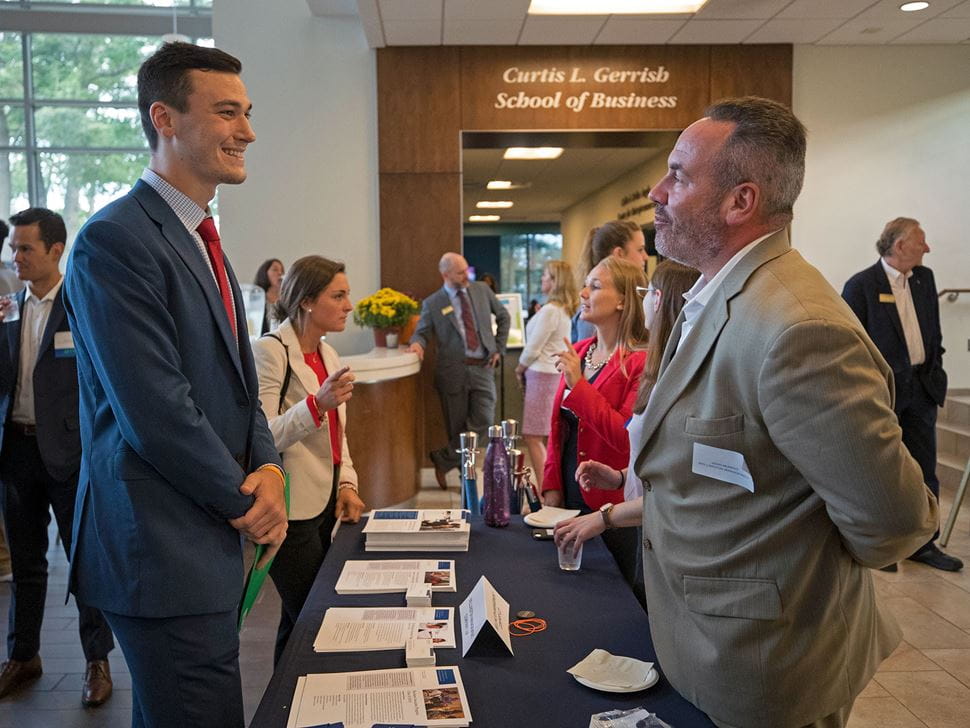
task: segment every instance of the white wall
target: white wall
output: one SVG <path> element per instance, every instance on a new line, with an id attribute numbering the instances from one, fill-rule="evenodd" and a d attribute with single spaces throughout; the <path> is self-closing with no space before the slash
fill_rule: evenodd
<path id="1" fill-rule="evenodd" d="M 563 259 L 576 267 L 587 234 L 591 228 L 616 218 L 624 208 L 620 201 L 632 192 L 652 186 L 662 178 L 666 171 L 667 158 L 669 151 L 665 149 L 652 158 L 563 211 L 561 221 L 561 230 L 563 237 Z M 653 221 L 653 209 L 628 218 L 641 226 Z M 628 207 L 640 206 L 649 203 L 648 199 L 641 199 L 631 203 Z"/>
<path id="2" fill-rule="evenodd" d="M 215 0 L 213 26 L 216 45 L 240 58 L 243 64 L 243 78 L 254 105 L 253 122 L 258 139 L 247 153 L 248 180 L 241 186 L 222 186 L 219 198 L 221 235 L 240 280 L 251 280 L 261 261 L 274 256 L 288 265 L 303 254 L 319 254 L 346 262 L 354 301 L 374 291 L 379 285 L 379 243 L 376 78 L 376 53 L 368 48 L 358 18 L 330 19 L 311 17 L 305 0 Z M 372 334 L 349 323 L 347 331 L 327 337 L 342 354 L 367 352 L 373 345 Z"/>
<path id="3" fill-rule="evenodd" d="M 874 244 L 885 223 L 896 216 L 913 217 L 921 221 L 932 251 L 923 261 L 934 270 L 939 288 L 970 288 L 970 224 L 964 215 L 970 213 L 970 46 L 823 47 L 795 46 L 793 109 L 810 131 L 805 186 L 794 213 L 793 243 L 839 290 L 850 275 L 877 261 Z M 955 304 L 940 300 L 947 368 L 951 387 L 970 387 L 970 294 L 963 294 Z"/>

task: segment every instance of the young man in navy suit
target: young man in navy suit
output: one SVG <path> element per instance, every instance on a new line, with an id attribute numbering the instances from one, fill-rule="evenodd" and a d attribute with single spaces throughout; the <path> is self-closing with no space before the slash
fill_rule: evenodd
<path id="1" fill-rule="evenodd" d="M 936 431 L 937 408 L 945 403 L 947 379 L 942 362 L 943 347 L 936 286 L 932 270 L 922 265 L 923 256 L 929 252 L 925 233 L 916 219 L 900 217 L 888 222 L 875 246 L 881 258 L 875 264 L 853 276 L 845 285 L 842 294 L 893 371 L 895 386 L 895 409 L 902 432 L 903 442 L 922 470 L 925 483 L 939 499 L 939 482 L 936 475 Z M 962 561 L 941 551 L 935 544 L 938 534 L 908 558 L 945 571 L 957 571 L 963 568 Z M 892 564 L 883 570 L 897 571 L 896 565 Z"/>
<path id="2" fill-rule="evenodd" d="M 65 548 L 69 549 L 81 452 L 78 430 L 78 383 L 72 336 L 64 308 L 59 263 L 64 251 L 67 231 L 60 215 L 44 208 L 30 208 L 10 217 L 13 228 L 11 247 L 18 276 L 28 287 L 16 295 L 16 304 L 6 298 L 0 305 L 0 399 L 0 497 L 11 555 L 13 578 L 9 611 L 8 658 L 0 670 L 0 699 L 41 676 L 42 670 L 39 648 L 48 577 L 46 556 L 51 508 Z M 111 696 L 112 684 L 107 657 L 114 645 L 111 632 L 101 613 L 78 599 L 79 630 L 87 667 L 82 690 L 82 703 L 87 706 L 101 705 Z M 19 317 L 12 316 L 17 305 Z"/>
<path id="3" fill-rule="evenodd" d="M 75 528 L 71 586 L 78 597 L 102 609 L 122 646 L 133 680 L 133 726 L 242 727 L 244 720 L 238 660 L 237 610 L 243 587 L 242 537 L 277 548 L 285 536 L 287 521 L 279 456 L 258 401 L 258 387 L 239 286 L 226 257 L 208 207 L 219 184 L 244 182 L 246 149 L 256 138 L 249 121 L 251 104 L 240 76 L 240 61 L 222 51 L 181 43 L 164 44 L 138 71 L 138 99 L 142 122 L 152 152 L 150 164 L 129 194 L 96 213 L 76 237 L 64 290 L 76 344 L 81 392 L 80 422 L 83 453 Z"/>

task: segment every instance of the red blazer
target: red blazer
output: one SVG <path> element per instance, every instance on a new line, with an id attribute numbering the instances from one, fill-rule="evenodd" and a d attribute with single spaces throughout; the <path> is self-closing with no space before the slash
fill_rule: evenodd
<path id="1" fill-rule="evenodd" d="M 579 418 L 577 463 L 595 459 L 619 470 L 628 466 L 630 448 L 626 426 L 630 419 L 646 357 L 644 350 L 627 353 L 621 370 L 618 350 L 605 365 L 593 384 L 582 378 L 566 399 L 566 407 Z M 566 430 L 560 410 L 565 390 L 565 378 L 561 377 L 551 416 L 551 425 L 542 487 L 543 491 L 562 490 L 561 463 Z M 611 490 L 594 489 L 582 493 L 584 501 L 593 510 L 608 502 L 623 502 L 623 489 Z M 583 357 L 595 338 L 577 342 L 576 349 L 579 356 Z"/>

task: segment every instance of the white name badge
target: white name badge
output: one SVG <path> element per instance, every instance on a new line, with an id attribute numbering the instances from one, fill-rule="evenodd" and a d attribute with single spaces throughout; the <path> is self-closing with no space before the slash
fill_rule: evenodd
<path id="1" fill-rule="evenodd" d="M 693 449 L 692 469 L 693 473 L 740 486 L 753 493 L 755 488 L 753 480 L 743 455 L 737 452 L 695 443 Z"/>
<path id="2" fill-rule="evenodd" d="M 76 356 L 72 332 L 70 331 L 62 331 L 54 333 L 54 346 L 55 358 L 74 357 Z"/>

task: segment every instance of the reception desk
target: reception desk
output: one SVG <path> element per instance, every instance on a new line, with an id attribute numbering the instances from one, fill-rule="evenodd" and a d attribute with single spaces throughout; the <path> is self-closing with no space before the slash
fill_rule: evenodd
<path id="1" fill-rule="evenodd" d="M 413 496 L 420 487 L 421 456 L 417 416 L 418 408 L 420 362 L 416 355 L 403 349 L 376 348 L 365 354 L 341 357 L 343 364 L 350 367 L 356 377 L 353 396 L 347 404 L 347 436 L 355 468 L 359 476 L 361 496 L 368 508 L 380 508 L 400 503 Z"/>

